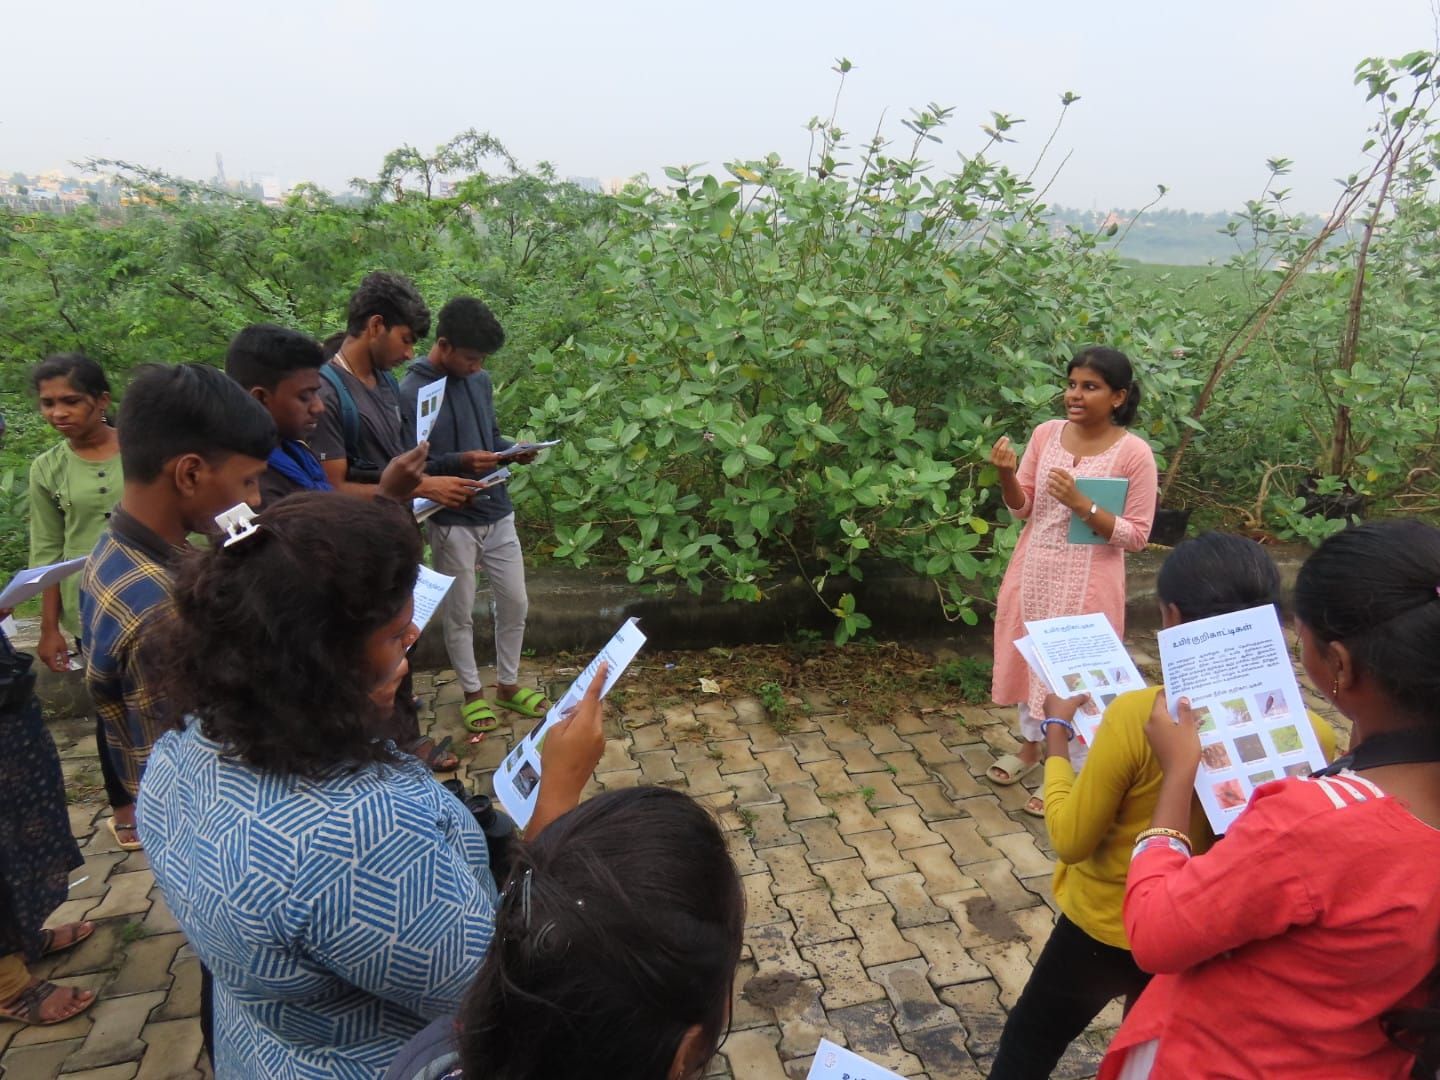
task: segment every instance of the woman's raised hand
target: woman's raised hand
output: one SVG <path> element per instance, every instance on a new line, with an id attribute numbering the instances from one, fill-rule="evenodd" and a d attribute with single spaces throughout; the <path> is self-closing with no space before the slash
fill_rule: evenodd
<path id="1" fill-rule="evenodd" d="M 1018 457 L 1012 447 L 1008 436 L 1001 436 L 992 447 L 990 454 L 990 462 L 1003 472 L 1013 473 L 1017 467 Z"/>

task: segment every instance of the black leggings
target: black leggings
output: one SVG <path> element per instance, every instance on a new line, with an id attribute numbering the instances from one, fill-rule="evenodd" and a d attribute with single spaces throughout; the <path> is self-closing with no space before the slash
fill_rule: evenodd
<path id="1" fill-rule="evenodd" d="M 991 1080 L 1047 1080 L 1070 1043 L 1079 1036 L 1112 999 L 1124 995 L 1127 1011 L 1152 977 L 1137 967 L 1130 951 L 1098 942 L 1061 914 L 1021 996 L 1007 1019 L 989 1076 Z"/>
<path id="2" fill-rule="evenodd" d="M 120 779 L 114 760 L 114 750 L 109 746 L 106 736 L 104 721 L 97 714 L 96 721 L 96 737 L 101 773 L 109 804 L 114 809 L 127 807 L 133 804 L 134 800 Z"/>

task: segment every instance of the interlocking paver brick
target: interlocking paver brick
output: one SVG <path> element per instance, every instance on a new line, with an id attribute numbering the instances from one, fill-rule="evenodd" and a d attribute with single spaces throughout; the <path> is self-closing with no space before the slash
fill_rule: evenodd
<path id="1" fill-rule="evenodd" d="M 860 942 L 850 939 L 813 945 L 800 950 L 802 956 L 813 964 L 825 989 L 822 994 L 822 1003 L 827 1012 L 870 1001 L 883 1000 L 886 995 L 882 987 L 870 980 L 859 960 Z"/>
<path id="2" fill-rule="evenodd" d="M 842 744 L 832 744 L 841 753 L 846 769 L 853 774 L 883 771 L 884 765 L 875 754 L 868 741 Z"/>
<path id="3" fill-rule="evenodd" d="M 812 784 L 786 784 L 775 787 L 775 794 L 783 800 L 785 804 L 787 817 L 791 822 L 828 817 L 832 812 L 831 807 L 819 798 Z"/>
<path id="4" fill-rule="evenodd" d="M 817 732 L 793 732 L 789 737 L 796 751 L 796 759 L 801 764 L 830 759 L 838 759 L 838 754 L 827 743 L 822 735 Z"/>
<path id="5" fill-rule="evenodd" d="M 895 911 L 888 903 L 875 905 L 843 911 L 844 922 L 852 929 L 862 945 L 860 961 L 869 971 L 878 966 L 918 957 L 921 953 L 917 946 L 900 935 L 895 925 Z"/>
<path id="6" fill-rule="evenodd" d="M 989 969 L 974 959 L 962 945 L 959 929 L 952 921 L 905 928 L 898 932 L 919 949 L 928 964 L 927 977 L 932 985 L 939 988 L 990 977 Z"/>
<path id="7" fill-rule="evenodd" d="M 152 1022 L 193 1018 L 199 1016 L 200 1008 L 201 966 L 198 958 L 187 945 L 181 948 L 171 968 L 174 979 L 164 1004 L 152 1014 Z"/>
<path id="8" fill-rule="evenodd" d="M 908 742 L 912 735 L 929 733 L 934 730 L 928 718 L 917 712 L 909 710 L 905 710 L 896 714 L 892 721 L 892 726 L 897 735 L 904 737 Z"/>
<path id="9" fill-rule="evenodd" d="M 838 828 L 842 836 L 885 828 L 884 823 L 876 818 L 860 792 L 854 792 L 830 797 L 829 802 L 836 816 Z"/>
<path id="10" fill-rule="evenodd" d="M 976 821 L 981 835 L 986 837 L 1023 831 L 1023 826 L 1006 814 L 995 797 L 988 795 L 959 800 L 958 804 L 970 817 Z"/>
<path id="11" fill-rule="evenodd" d="M 1010 942 L 976 948 L 973 952 L 974 957 L 988 968 L 1000 989 L 1000 1001 L 1008 1009 L 1013 1008 L 1031 973 L 1032 967 L 1029 959 L 1027 943 L 1021 939 Z"/>
<path id="12" fill-rule="evenodd" d="M 147 1050 L 135 1080 L 198 1080 L 203 1074 L 194 1066 L 202 1051 L 202 1038 L 198 1022 L 192 1019 L 161 1022 L 148 1024 L 142 1031 L 142 1037 L 147 1045 Z"/>
<path id="13" fill-rule="evenodd" d="M 793 749 L 786 748 L 755 752 L 754 757 L 765 770 L 769 781 L 772 786 L 794 783 L 807 783 L 812 781 L 812 775 L 799 767 Z"/>
<path id="14" fill-rule="evenodd" d="M 726 833 L 725 838 L 727 849 L 738 873 L 743 876 L 762 873 L 768 869 L 767 863 L 759 858 L 754 851 L 749 838 L 743 831 Z M 788 850 L 784 848 L 776 848 L 775 851 Z"/>
<path id="15" fill-rule="evenodd" d="M 1055 863 L 1040 851 L 1033 837 L 1028 832 L 1008 835 L 1000 835 L 993 838 L 992 845 L 1002 851 L 1010 861 L 1017 877 L 1024 878 L 1053 874 Z"/>
<path id="16" fill-rule="evenodd" d="M 882 722 L 875 722 L 866 727 L 865 732 L 873 752 L 878 755 L 882 755 L 894 752 L 904 752 L 912 749 L 909 743 L 902 739 L 891 724 Z"/>
<path id="17" fill-rule="evenodd" d="M 918 752 L 910 750 L 879 755 L 886 771 L 891 773 L 899 787 L 906 788 L 913 785 L 936 783 L 935 778 L 927 768 L 920 762 Z"/>
<path id="18" fill-rule="evenodd" d="M 841 837 L 835 819 L 824 818 L 796 823 L 794 829 L 803 839 L 807 849 L 807 860 L 813 864 L 858 858 L 856 850 Z"/>
<path id="19" fill-rule="evenodd" d="M 133 1080 L 140 1066 L 137 1061 L 117 1065 L 66 1073 L 66 1080 Z"/>
<path id="20" fill-rule="evenodd" d="M 1007 1015 L 1000 1003 L 999 987 L 991 978 L 944 988 L 939 993 L 940 1000 L 954 1009 L 963 1018 L 967 1036 L 965 1047 L 977 1061 L 988 1063 L 997 1048 Z"/>
<path id="21" fill-rule="evenodd" d="M 814 1051 L 822 1037 L 845 1046 L 846 1035 L 829 1021 L 820 1001 L 823 984 L 817 979 L 798 984 L 795 991 L 787 1000 L 777 1003 L 774 1012 L 781 1031 L 779 1050 L 783 1059 L 789 1059 Z"/>
<path id="22" fill-rule="evenodd" d="M 718 763 L 712 759 L 706 759 L 677 763 L 677 768 L 686 778 L 685 790 L 692 796 L 714 794 L 731 789 L 731 782 L 729 778 L 722 777 L 719 772 Z"/>
<path id="23" fill-rule="evenodd" d="M 876 810 L 875 816 L 886 824 L 894 835 L 897 849 L 905 854 L 911 849 L 944 843 L 943 837 L 932 831 L 924 821 L 917 806 L 911 805 Z"/>
<path id="24" fill-rule="evenodd" d="M 914 864 L 924 881 L 927 894 L 933 897 L 943 894 L 976 888 L 978 883 L 959 867 L 948 844 L 907 850 L 906 855 Z"/>
<path id="25" fill-rule="evenodd" d="M 13 1047 L 4 1053 L 4 1063 L 7 1070 L 6 1077 L 12 1075 L 18 1079 L 58 1077 L 68 1058 L 83 1044 L 83 1038 L 71 1038 L 47 1043 Z"/>
<path id="26" fill-rule="evenodd" d="M 179 950 L 186 944 L 183 935 L 177 933 L 147 937 L 134 941 L 124 947 L 124 961 L 114 980 L 107 988 L 107 995 L 117 997 L 134 993 L 159 990 L 168 992 L 173 982 L 172 968 Z"/>
<path id="27" fill-rule="evenodd" d="M 794 938 L 796 946 L 802 948 L 810 945 L 841 940 L 855 936 L 851 926 L 838 920 L 829 902 L 828 892 L 818 889 L 806 892 L 787 894 L 778 898 L 778 903 L 792 914 L 796 928 Z"/>
<path id="28" fill-rule="evenodd" d="M 917 753 L 922 764 L 930 766 L 961 760 L 943 742 L 939 732 L 921 732 L 906 736 L 907 740 Z"/>
<path id="29" fill-rule="evenodd" d="M 759 926 L 747 926 L 744 935 L 744 941 L 749 947 L 758 972 L 763 975 L 784 972 L 803 978 L 815 978 L 818 974 L 815 966 L 798 952 L 793 940 L 795 928 L 793 922 L 783 922 Z"/>
<path id="30" fill-rule="evenodd" d="M 751 740 L 753 752 L 784 750 L 794 753 L 788 737 L 777 730 L 774 725 L 765 722 L 756 724 L 748 723 L 740 723 L 740 730 Z"/>
<path id="31" fill-rule="evenodd" d="M 926 783 L 909 786 L 903 789 L 912 799 L 918 807 L 923 818 L 928 822 L 953 819 L 964 816 L 964 811 L 957 805 L 943 785 L 939 783 Z"/>
<path id="32" fill-rule="evenodd" d="M 869 806 L 875 810 L 901 806 L 914 806 L 914 801 L 908 792 L 902 792 L 895 783 L 894 777 L 887 771 L 856 773 L 852 774 L 852 781 L 859 787 Z"/>
<path id="33" fill-rule="evenodd" d="M 631 753 L 636 754 L 669 748 L 671 744 L 662 726 L 656 722 L 639 727 L 630 730 L 632 742 Z"/>
<path id="34" fill-rule="evenodd" d="M 806 779 L 814 782 L 818 796 L 827 797 L 858 791 L 857 784 L 846 770 L 843 761 L 836 759 L 826 759 L 818 761 L 804 763 L 803 770 L 807 775 Z"/>
<path id="35" fill-rule="evenodd" d="M 69 889 L 68 898 L 72 900 L 86 898 L 100 898 L 107 890 L 107 879 L 114 869 L 123 860 L 125 853 L 117 849 L 86 856 L 82 866 L 71 872 L 70 881 L 76 881 L 84 877 L 84 882 Z M 108 838 L 108 827 L 103 831 Z"/>
<path id="36" fill-rule="evenodd" d="M 1040 904 L 1034 907 L 1014 910 L 1009 914 L 1023 934 L 1026 942 L 1028 957 L 1032 965 L 1036 963 L 1054 927 L 1054 916 L 1048 907 Z"/>
<path id="37" fill-rule="evenodd" d="M 868 747 L 869 740 L 864 731 L 851 723 L 846 715 L 833 713 L 828 715 L 821 713 L 817 707 L 815 718 L 827 743 L 836 749 L 846 745 L 862 745 Z"/>
<path id="38" fill-rule="evenodd" d="M 881 1000 L 832 1010 L 829 1015 L 830 1020 L 844 1032 L 850 1049 L 880 1066 L 905 1075 L 912 1075 L 920 1070 L 922 1064 L 904 1049 L 893 1025 L 893 1010 L 888 1001 Z"/>
<path id="39" fill-rule="evenodd" d="M 778 1028 L 766 1027 L 733 1032 L 725 1041 L 721 1051 L 729 1063 L 733 1076 L 748 1080 L 789 1080 L 777 1051 L 780 1035 Z"/>
<path id="40" fill-rule="evenodd" d="M 770 847 L 801 843 L 803 834 L 791 828 L 784 818 L 784 806 L 779 801 L 770 804 L 756 805 L 744 808 L 748 816 L 748 827 L 751 832 L 752 847 L 758 852 Z M 802 842 L 809 842 L 807 837 Z"/>
<path id="41" fill-rule="evenodd" d="M 605 744 L 605 749 L 594 771 L 600 773 L 632 770 L 638 768 L 638 764 L 631 758 L 628 750 L 630 741 L 623 739 L 608 739 Z M 491 764 L 498 765 L 498 760 L 503 759 L 506 749 L 498 740 L 488 740 L 479 746 L 487 749 L 487 743 L 500 746 L 499 758 Z"/>
<path id="42" fill-rule="evenodd" d="M 754 808 L 760 805 L 780 803 L 781 797 L 766 783 L 764 771 L 733 773 L 723 777 L 734 789 L 737 805 Z"/>
<path id="43" fill-rule="evenodd" d="M 984 1080 L 986 1074 L 965 1049 L 966 1030 L 961 1024 L 948 1024 L 900 1034 L 900 1039 L 903 1046 L 918 1058 L 931 1077 L 947 1080 Z"/>
<path id="44" fill-rule="evenodd" d="M 870 977 L 884 987 L 896 1011 L 894 1025 L 897 1032 L 904 1033 L 937 1026 L 959 1024 L 959 1019 L 954 1010 L 940 1002 L 926 976 L 927 962 L 923 959 L 913 959 L 869 968 Z"/>
<path id="45" fill-rule="evenodd" d="M 759 926 L 780 922 L 789 921 L 789 917 L 775 905 L 771 890 L 772 878 L 768 872 L 745 875 L 741 879 L 747 902 L 746 918 L 748 923 Z"/>
<path id="46" fill-rule="evenodd" d="M 149 910 L 143 921 L 143 925 L 147 933 L 160 934 L 180 931 L 180 927 L 169 908 L 158 885 L 148 894 L 150 902 Z"/>
<path id="47" fill-rule="evenodd" d="M 719 768 L 722 775 L 747 772 L 763 768 L 761 763 L 756 760 L 751 751 L 751 743 L 747 737 L 710 743 L 712 749 L 719 752 L 722 757 Z"/>
<path id="48" fill-rule="evenodd" d="M 980 832 L 980 823 L 972 818 L 931 822 L 931 828 L 945 839 L 950 846 L 957 864 L 964 866 L 974 862 L 990 861 L 1002 855 Z"/>
<path id="49" fill-rule="evenodd" d="M 963 760 L 935 764 L 931 767 L 947 786 L 952 798 L 959 799 L 994 793 L 994 789 L 991 785 L 980 782 L 972 773 L 969 765 Z"/>
<path id="50" fill-rule="evenodd" d="M 751 697 L 738 697 L 730 700 L 730 705 L 734 709 L 738 723 L 744 726 L 752 726 L 766 724 L 768 720 L 768 715 L 763 705 L 758 699 Z"/>
<path id="51" fill-rule="evenodd" d="M 684 776 L 674 767 L 674 750 L 655 750 L 633 754 L 647 782 L 651 784 L 671 784 L 683 782 Z"/>
<path id="52" fill-rule="evenodd" d="M 995 762 L 997 756 L 993 752 L 987 743 L 982 741 L 954 747 L 975 776 L 983 776 L 988 768 Z"/>
<path id="53" fill-rule="evenodd" d="M 1037 902 L 1037 897 L 1022 886 L 1015 876 L 1009 860 L 1001 859 L 996 861 L 970 864 L 966 867 L 966 872 L 975 879 L 990 898 L 1003 909 L 1010 910 L 1032 906 Z"/>
<path id="54" fill-rule="evenodd" d="M 112 921 L 98 925 L 91 936 L 71 949 L 58 954 L 50 973 L 53 977 L 62 978 L 111 968 L 117 955 L 122 949 L 121 936 L 125 925 L 120 921 Z"/>
<path id="55" fill-rule="evenodd" d="M 895 910 L 897 926 L 909 927 L 947 921 L 951 916 L 946 909 L 935 904 L 925 890 L 923 877 L 918 873 L 909 873 L 874 880 L 872 885 L 884 894 Z"/>
<path id="56" fill-rule="evenodd" d="M 638 769 L 633 771 L 615 772 L 609 773 L 596 777 L 596 782 L 606 791 L 610 791 L 636 787 L 646 785 L 643 775 Z"/>
<path id="57" fill-rule="evenodd" d="M 894 834 L 887 828 L 872 832 L 856 834 L 848 838 L 864 860 L 864 873 L 869 878 L 883 877 L 915 871 L 915 865 L 900 854 L 896 846 Z"/>
<path id="58" fill-rule="evenodd" d="M 806 848 L 802 845 L 789 845 L 767 849 L 760 856 L 771 872 L 774 892 L 778 896 L 796 892 L 802 892 L 822 887 L 825 883 L 814 874 L 806 857 Z"/>
<path id="59" fill-rule="evenodd" d="M 838 912 L 885 902 L 885 896 L 871 887 L 864 873 L 864 864 L 858 857 L 847 860 L 842 860 L 815 864 L 814 870 L 827 881 L 831 897 L 831 906 Z"/>
<path id="60" fill-rule="evenodd" d="M 738 1030 L 769 1025 L 774 1022 L 771 1010 L 752 1003 L 744 992 L 746 985 L 757 976 L 758 970 L 753 960 L 742 960 L 737 967 L 732 990 L 731 1013 L 731 1029 Z"/>
<path id="61" fill-rule="evenodd" d="M 91 1008 L 92 1025 L 83 1045 L 67 1059 L 67 1067 L 75 1070 L 138 1060 L 147 1048 L 139 1036 L 152 1010 L 163 1002 L 165 994 L 159 991 L 100 1000 Z"/>

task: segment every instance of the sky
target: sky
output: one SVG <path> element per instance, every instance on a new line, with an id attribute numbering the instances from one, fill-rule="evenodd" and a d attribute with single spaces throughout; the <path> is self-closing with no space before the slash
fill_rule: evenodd
<path id="1" fill-rule="evenodd" d="M 956 110 L 931 158 L 940 170 L 980 147 L 992 109 L 1022 119 L 1004 159 L 1028 172 L 1058 115 L 1063 91 L 1079 94 L 1038 174 L 1046 177 L 1069 154 L 1048 201 L 1084 209 L 1136 208 L 1166 184 L 1165 206 L 1200 211 L 1233 210 L 1261 192 L 1267 157 L 1290 157 L 1293 209 L 1323 213 L 1339 191 L 1334 179 L 1356 170 L 1373 111 L 1352 79 L 1357 61 L 1436 47 L 1431 0 L 1211 0 L 1207 3 L 920 0 L 796 2 L 733 5 L 615 0 L 609 4 L 551 0 L 529 4 L 488 0 L 106 0 L 70 0 L 65 5 L 15 4 L 6 13 L 7 62 L 0 69 L 0 172 L 40 172 L 90 157 L 119 158 L 198 178 L 210 178 L 218 151 L 232 180 L 262 173 L 340 190 L 355 176 L 374 176 L 386 152 L 405 143 L 429 150 L 470 126 L 491 133 L 526 165 L 549 160 L 562 176 L 662 178 L 665 164 L 722 163 L 778 153 L 790 164 L 804 165 L 809 117 L 830 115 L 841 55 L 855 63 L 840 99 L 837 122 L 862 143 L 878 125 L 899 142 L 908 111 L 935 102 Z"/>

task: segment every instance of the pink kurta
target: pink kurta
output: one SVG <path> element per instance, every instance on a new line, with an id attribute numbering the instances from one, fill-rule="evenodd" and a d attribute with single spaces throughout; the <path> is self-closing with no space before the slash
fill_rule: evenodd
<path id="1" fill-rule="evenodd" d="M 1000 705 L 1026 704 L 1034 718 L 1042 717 L 1046 688 L 1032 674 L 1012 642 L 1026 635 L 1024 621 L 1102 612 L 1123 637 L 1126 596 L 1124 551 L 1140 551 L 1147 543 L 1156 507 L 1157 471 L 1152 450 L 1143 439 L 1128 432 L 1104 453 L 1077 461 L 1060 443 L 1066 420 L 1056 419 L 1040 424 L 1032 434 L 1016 474 L 1025 496 L 1024 506 L 1011 512 L 1018 518 L 1027 519 L 1001 585 L 995 621 L 992 699 Z M 1052 468 L 1063 468 L 1076 477 L 1118 477 L 1130 480 L 1123 515 L 1117 517 L 1112 538 L 1107 544 L 1071 544 L 1066 540 L 1072 512 L 1048 493 L 1045 481 Z"/>

